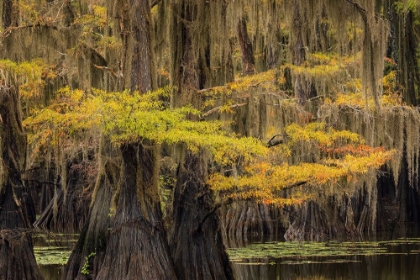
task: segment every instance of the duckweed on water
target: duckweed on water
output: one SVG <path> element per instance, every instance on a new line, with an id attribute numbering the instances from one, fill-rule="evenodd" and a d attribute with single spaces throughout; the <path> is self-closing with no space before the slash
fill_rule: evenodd
<path id="1" fill-rule="evenodd" d="M 34 252 L 36 260 L 38 265 L 65 265 L 69 259 L 72 249 L 78 238 L 79 234 L 63 234 L 55 233 L 37 232 L 33 235 L 34 245 Z"/>
<path id="2" fill-rule="evenodd" d="M 34 252 L 36 260 L 38 265 L 49 265 L 53 264 L 62 265 L 66 264 L 68 260 L 71 253 L 70 249 L 66 247 L 34 247 Z"/>
<path id="3" fill-rule="evenodd" d="M 287 242 L 255 243 L 243 248 L 232 248 L 228 249 L 229 256 L 231 261 L 237 263 L 269 263 L 275 260 L 282 260 L 282 262 L 302 263 L 313 262 L 319 262 L 319 260 L 310 260 L 310 258 L 317 257 L 330 257 L 327 262 L 350 262 L 349 257 L 358 256 L 385 255 L 415 253 L 419 253 L 420 238 L 412 238 L 408 239 L 400 239 L 387 241 L 361 242 Z M 418 246 L 412 249 L 408 252 L 391 252 L 390 248 L 403 245 Z M 337 258 L 331 261 L 331 257 Z M 346 257 L 346 260 L 341 259 Z"/>

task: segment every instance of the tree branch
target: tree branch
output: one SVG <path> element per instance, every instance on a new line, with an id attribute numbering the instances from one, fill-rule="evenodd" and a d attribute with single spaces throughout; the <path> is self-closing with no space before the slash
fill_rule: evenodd
<path id="1" fill-rule="evenodd" d="M 361 4 L 356 3 L 351 0 L 344 0 L 355 7 L 359 12 L 364 14 L 365 16 L 366 14 L 366 10 L 359 5 Z"/>
<path id="2" fill-rule="evenodd" d="M 281 134 L 277 134 L 273 136 L 272 137 L 268 142 L 267 144 L 268 146 L 268 148 L 270 148 L 277 145 L 284 143 L 283 135 Z M 274 139 L 278 136 L 283 137 L 280 139 Z"/>
<path id="3" fill-rule="evenodd" d="M 115 77 L 117 78 L 121 77 L 122 74 L 121 73 L 117 74 L 117 72 L 116 72 L 112 69 L 106 66 L 101 66 L 97 65 L 94 63 L 93 62 L 93 66 L 98 69 L 109 72 L 111 74 Z"/>
<path id="4" fill-rule="evenodd" d="M 366 24 L 367 22 L 367 13 L 366 9 L 364 9 L 360 4 L 353 2 L 355 1 L 349 0 L 345 0 L 346 2 L 355 7 L 358 12 L 359 12 L 362 17 L 363 21 L 364 20 Z M 382 19 L 384 18 L 376 13 L 375 12 L 375 17 L 378 18 Z"/>
<path id="5" fill-rule="evenodd" d="M 300 186 L 308 183 L 308 181 L 300 181 L 302 182 L 298 182 L 294 184 L 287 186 L 281 189 L 281 190 L 285 190 Z"/>
<path id="6" fill-rule="evenodd" d="M 26 187 L 25 185 L 28 183 L 33 183 L 33 182 L 37 183 L 41 185 L 45 184 L 46 185 L 53 185 L 59 188 L 61 188 L 62 184 L 61 183 L 61 178 L 56 180 L 58 181 L 57 182 L 49 181 L 41 181 L 33 179 L 22 179 L 25 187 Z"/>
<path id="7" fill-rule="evenodd" d="M 150 8 L 152 8 L 159 4 L 162 0 L 152 0 L 150 4 Z"/>
<path id="8" fill-rule="evenodd" d="M 51 29 L 58 31 L 58 27 L 53 25 L 50 25 L 38 23 L 37 24 L 33 24 L 21 26 L 11 26 L 6 28 L 3 33 L 3 37 L 6 37 L 14 31 L 28 28 L 34 28 L 38 27 L 42 28 Z"/>
<path id="9" fill-rule="evenodd" d="M 228 199 L 222 203 L 218 203 L 214 205 L 212 209 L 203 217 L 201 221 L 197 227 L 194 231 L 194 233 L 197 233 L 202 230 L 202 227 L 205 221 L 219 209 L 223 206 L 232 204 L 233 203 L 233 199 L 230 198 Z"/>
<path id="10" fill-rule="evenodd" d="M 219 88 L 222 86 L 215 86 L 217 87 L 213 87 L 201 89 L 196 91 L 198 93 L 202 93 L 206 92 L 211 91 L 217 88 Z"/>
<path id="11" fill-rule="evenodd" d="M 218 106 L 208 111 L 202 115 L 201 119 L 203 119 L 212 114 L 216 112 L 222 108 L 224 106 Z M 248 103 L 239 103 L 229 106 L 229 109 L 233 109 L 237 107 L 245 106 Z"/>

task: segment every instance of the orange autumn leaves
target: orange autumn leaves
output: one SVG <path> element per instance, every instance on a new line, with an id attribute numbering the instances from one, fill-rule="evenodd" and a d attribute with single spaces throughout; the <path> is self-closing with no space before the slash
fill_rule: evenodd
<path id="1" fill-rule="evenodd" d="M 339 131 L 326 127 L 324 123 L 312 123 L 305 126 L 300 126 L 293 124 L 286 128 L 287 138 L 286 143 L 270 151 L 269 155 L 264 158 L 255 158 L 246 166 L 241 169 L 240 175 L 226 177 L 222 174 L 213 174 L 209 181 L 214 190 L 221 192 L 223 196 L 235 199 L 256 199 L 264 203 L 287 204 L 294 204 L 299 203 L 311 197 L 310 191 L 311 187 L 325 187 L 333 185 L 339 186 L 341 182 L 357 181 L 357 178 L 378 169 L 393 157 L 394 150 L 387 151 L 382 147 L 372 147 L 364 144 L 364 140 L 357 134 L 347 131 Z M 309 149 L 302 149 L 302 147 L 309 147 Z M 287 195 L 284 190 L 288 190 Z M 303 154 L 298 155 L 299 151 Z"/>

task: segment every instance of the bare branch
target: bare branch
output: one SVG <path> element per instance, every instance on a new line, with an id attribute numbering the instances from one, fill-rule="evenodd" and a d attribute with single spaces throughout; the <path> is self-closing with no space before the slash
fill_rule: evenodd
<path id="1" fill-rule="evenodd" d="M 224 106 L 218 106 L 208 111 L 202 115 L 201 119 L 203 119 L 216 112 L 222 108 Z M 239 104 L 234 104 L 230 106 L 229 105 L 229 109 L 233 109 L 237 107 L 245 106 L 248 103 L 237 103 Z"/>
<path id="2" fill-rule="evenodd" d="M 269 148 L 270 148 L 277 145 L 284 143 L 283 135 L 281 134 L 277 134 L 273 136 L 272 136 L 270 140 L 269 140 L 267 144 Z M 277 137 L 282 137 L 280 138 Z"/>
<path id="3" fill-rule="evenodd" d="M 348 3 L 356 8 L 356 9 L 360 14 L 362 18 L 365 23 L 367 22 L 367 13 L 366 9 L 365 9 L 359 4 L 351 0 L 344 0 Z M 378 14 L 376 12 L 375 14 L 375 18 L 384 20 L 384 18 Z"/>
<path id="4" fill-rule="evenodd" d="M 117 78 L 121 77 L 122 73 L 121 75 L 120 71 L 117 71 L 120 73 L 118 73 L 112 69 L 106 66 L 101 66 L 97 65 L 94 63 L 93 62 L 93 66 L 98 69 L 109 72 L 111 74 L 115 77 Z"/>
<path id="5" fill-rule="evenodd" d="M 298 182 L 294 184 L 284 187 L 281 190 L 293 189 L 292 188 L 304 185 L 308 183 L 308 181 L 301 181 L 299 182 Z"/>
<path id="6" fill-rule="evenodd" d="M 150 4 L 150 8 L 152 8 L 159 4 L 162 0 L 152 0 Z"/>
<path id="7" fill-rule="evenodd" d="M 217 88 L 219 88 L 222 86 L 215 86 L 217 87 L 212 87 L 198 90 L 195 92 L 199 93 L 203 93 L 206 92 L 211 91 Z"/>
<path id="8" fill-rule="evenodd" d="M 205 221 L 211 216 L 219 209 L 223 206 L 232 204 L 233 203 L 233 199 L 226 199 L 228 200 L 221 202 L 223 203 L 216 203 L 202 219 L 198 226 L 197 227 L 194 231 L 196 233 L 200 232 Z"/>

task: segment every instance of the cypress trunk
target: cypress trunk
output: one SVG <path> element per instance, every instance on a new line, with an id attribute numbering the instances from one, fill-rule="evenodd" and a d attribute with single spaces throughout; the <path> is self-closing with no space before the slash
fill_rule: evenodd
<path id="1" fill-rule="evenodd" d="M 251 240 L 247 239 L 251 236 L 260 238 L 275 237 L 279 236 L 280 233 L 285 231 L 284 215 L 281 208 L 275 205 L 267 205 L 250 200 L 246 201 L 236 201 L 231 204 L 221 208 L 221 220 L 224 243 L 229 247 L 245 246 Z"/>
<path id="2" fill-rule="evenodd" d="M 29 218 L 34 211 L 33 203 L 29 193 L 26 192 L 21 180 L 21 173 L 24 169 L 25 165 L 26 139 L 21 122 L 21 114 L 19 97 L 17 89 L 2 87 L 0 90 L 0 204 L 0 279 L 20 280 L 25 279 L 43 279 L 37 266 L 33 250 L 32 238 L 28 230 L 31 226 L 32 222 Z"/>
<path id="3" fill-rule="evenodd" d="M 181 150 L 181 159 L 178 166 L 177 179 L 174 192 L 173 221 L 170 239 L 170 247 L 178 279 L 233 279 L 233 275 L 223 243 L 218 215 L 216 215 L 217 207 L 214 202 L 212 193 L 208 185 L 204 184 L 207 173 L 207 162 L 202 153 L 194 154 L 186 150 Z M 212 61 L 210 40 L 200 40 L 195 36 L 197 31 L 187 22 L 195 22 L 199 15 L 208 15 L 212 6 L 202 2 L 180 1 L 174 7 L 174 16 L 172 24 L 173 35 L 172 40 L 172 66 L 173 84 L 177 86 L 172 103 L 176 108 L 190 104 L 195 108 L 199 108 L 203 98 L 196 92 L 212 82 L 207 67 L 208 63 L 203 63 L 202 57 Z M 210 38 L 211 26 L 206 30 L 202 30 L 200 38 Z M 221 65 L 225 73 L 231 65 L 228 63 Z"/>
<path id="4" fill-rule="evenodd" d="M 107 241 L 109 237 L 110 219 L 109 215 L 110 211 L 112 195 L 111 183 L 105 178 L 105 174 L 102 174 L 98 180 L 100 185 L 93 205 L 89 213 L 88 221 L 82 230 L 77 244 L 70 257 L 65 269 L 64 278 L 68 280 L 79 279 L 95 279 L 96 276 L 100 269 L 106 250 Z M 88 270 L 82 272 L 83 267 Z"/>
<path id="5" fill-rule="evenodd" d="M 250 75 L 254 74 L 255 70 L 255 64 L 254 60 L 253 47 L 250 39 L 248 35 L 246 20 L 243 16 L 238 22 L 237 29 L 237 34 L 239 44 L 241 49 L 242 57 L 242 74 L 245 75 Z"/>
<path id="6" fill-rule="evenodd" d="M 172 261 L 170 257 L 166 234 L 163 224 L 158 191 L 158 184 L 159 168 L 158 159 L 160 146 L 144 139 L 140 142 L 122 144 L 120 150 L 122 161 L 116 211 L 112 224 L 103 263 L 96 279 L 176 279 Z M 137 90 L 142 93 L 155 89 L 156 85 L 153 56 L 153 44 L 151 34 L 152 22 L 149 1 L 145 0 L 114 1 L 116 12 L 119 24 L 123 46 L 122 60 L 123 64 L 124 88 L 129 89 L 133 92 Z"/>
<path id="7" fill-rule="evenodd" d="M 292 46 L 293 62 L 294 65 L 299 66 L 305 61 L 305 47 L 303 41 L 302 34 L 303 30 L 302 26 L 303 26 L 302 12 L 299 3 L 295 0 L 294 3 L 293 19 L 292 28 L 293 34 L 291 48 Z M 303 82 L 304 84 L 304 79 L 301 74 L 297 74 L 295 78 L 295 82 L 294 89 L 295 95 L 298 100 L 299 104 L 303 105 L 306 103 L 307 97 L 305 92 Z"/>
<path id="8" fill-rule="evenodd" d="M 141 144 L 126 144 L 121 147 L 122 161 L 120 188 L 117 210 L 112 226 L 111 233 L 108 243 L 104 261 L 96 279 L 149 279 L 176 279 L 175 274 L 170 256 L 164 227 L 163 227 L 157 187 L 157 166 L 156 157 L 157 149 L 145 149 Z"/>
<path id="9" fill-rule="evenodd" d="M 177 176 L 177 181 L 174 193 L 174 218 L 173 229 L 170 240 L 170 245 L 178 279 L 190 280 L 199 279 L 233 279 L 233 274 L 230 266 L 228 257 L 222 240 L 219 219 L 210 189 L 203 181 L 206 172 L 204 163 L 202 157 L 188 153 L 183 164 L 180 165 Z"/>
<path id="10" fill-rule="evenodd" d="M 35 227 L 56 232 L 71 233 L 80 233 L 83 227 L 86 222 L 89 211 L 89 205 L 91 198 L 91 190 L 86 191 L 86 186 L 90 183 L 86 177 L 88 170 L 88 165 L 81 164 L 76 168 L 72 168 L 69 173 L 69 179 L 67 183 L 67 188 L 65 191 L 61 189 L 62 186 L 60 178 L 57 183 L 54 184 L 54 198 L 51 200 L 38 219 L 34 224 Z"/>

